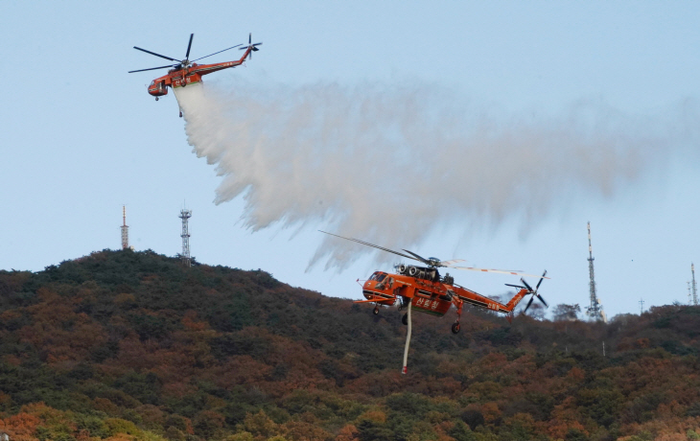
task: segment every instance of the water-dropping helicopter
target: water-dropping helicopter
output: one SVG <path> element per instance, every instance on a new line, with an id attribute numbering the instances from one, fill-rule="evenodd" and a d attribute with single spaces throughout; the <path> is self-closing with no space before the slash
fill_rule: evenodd
<path id="1" fill-rule="evenodd" d="M 189 57 L 193 39 L 193 35 L 191 33 L 186 53 L 185 58 L 181 60 L 160 54 L 138 47 L 134 46 L 134 49 L 162 58 L 175 62 L 168 65 L 144 69 L 129 71 L 131 73 L 170 68 L 167 74 L 153 80 L 148 87 L 148 93 L 155 97 L 156 100 L 168 93 L 168 87 L 174 88 L 182 87 L 202 81 L 202 76 L 224 69 L 231 68 L 241 65 L 248 58 L 252 58 L 252 53 L 259 50 L 257 46 L 262 45 L 262 42 L 256 43 L 252 43 L 252 34 L 249 34 L 249 40 L 247 45 L 239 44 L 190 61 Z M 219 63 L 209 64 L 198 64 L 195 62 L 235 48 L 240 46 L 240 50 L 245 50 L 241 58 L 237 60 Z"/>
<path id="2" fill-rule="evenodd" d="M 364 299 L 355 303 L 375 303 L 373 313 L 378 315 L 380 306 L 391 306 L 397 303 L 400 309 L 407 308 L 407 312 L 402 319 L 403 323 L 408 326 L 408 331 L 404 359 L 403 374 L 407 371 L 406 363 L 411 331 L 411 308 L 420 312 L 442 317 L 454 306 L 457 311 L 457 319 L 451 326 L 452 333 L 457 334 L 460 330 L 460 321 L 464 303 L 511 316 L 513 311 L 523 298 L 530 295 L 530 299 L 525 309 L 526 312 L 536 298 L 547 307 L 547 303 L 538 291 L 543 280 L 546 279 L 547 270 L 540 276 L 510 270 L 488 269 L 457 265 L 461 259 L 444 261 L 434 257 L 426 258 L 404 248 L 401 252 L 360 240 L 321 231 L 326 234 L 374 248 L 420 262 L 423 266 L 400 264 L 395 266 L 396 274 L 376 270 L 362 286 Z M 455 283 L 454 278 L 447 273 L 442 277 L 437 269 L 442 267 L 463 270 L 508 274 L 520 276 L 522 285 L 506 284 L 508 286 L 518 288 L 518 292 L 505 304 Z M 523 277 L 540 277 L 534 289 Z"/>

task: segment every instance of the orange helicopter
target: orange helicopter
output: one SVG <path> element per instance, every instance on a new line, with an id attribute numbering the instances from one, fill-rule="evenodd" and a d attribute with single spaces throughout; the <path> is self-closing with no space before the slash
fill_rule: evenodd
<path id="1" fill-rule="evenodd" d="M 128 73 L 141 72 L 166 68 L 170 68 L 167 74 L 153 80 L 148 87 L 148 93 L 155 97 L 156 101 L 161 97 L 168 93 L 168 87 L 184 87 L 189 84 L 193 84 L 202 81 L 202 76 L 227 68 L 232 68 L 241 65 L 247 58 L 252 58 L 252 52 L 260 50 L 256 47 L 262 44 L 263 42 L 252 44 L 252 34 L 249 34 L 249 40 L 248 45 L 239 44 L 190 61 L 189 58 L 193 38 L 193 34 L 191 34 L 185 58 L 181 60 L 166 56 L 134 46 L 134 48 L 152 55 L 175 62 L 174 64 L 144 69 L 129 71 Z M 243 56 L 238 60 L 212 64 L 197 64 L 196 61 L 230 50 L 240 46 L 240 50 L 245 50 Z"/>
<path id="2" fill-rule="evenodd" d="M 376 270 L 369 279 L 364 282 L 363 294 L 366 299 L 354 303 L 375 303 L 374 314 L 379 314 L 379 305 L 392 306 L 398 301 L 400 310 L 407 307 L 408 311 L 402 318 L 404 325 L 409 325 L 402 373 L 407 373 L 406 360 L 411 331 L 411 309 L 415 308 L 420 312 L 442 317 L 455 305 L 457 312 L 457 318 L 450 328 L 455 335 L 460 331 L 460 320 L 464 303 L 500 313 L 508 314 L 510 319 L 515 308 L 525 296 L 532 295 L 525 309 L 527 311 L 536 297 L 547 307 L 547 303 L 538 292 L 541 283 L 546 278 L 547 270 L 540 277 L 515 271 L 456 266 L 461 260 L 442 261 L 436 257 L 424 258 L 404 248 L 404 253 L 356 239 L 341 236 L 322 231 L 326 234 L 378 249 L 420 262 L 426 266 L 418 266 L 401 264 L 396 266 L 396 274 Z M 441 277 L 437 268 L 441 267 L 482 272 L 500 273 L 540 278 L 534 289 L 521 277 L 522 285 L 505 284 L 519 289 L 513 298 L 505 304 L 454 283 L 454 278 L 447 273 Z"/>

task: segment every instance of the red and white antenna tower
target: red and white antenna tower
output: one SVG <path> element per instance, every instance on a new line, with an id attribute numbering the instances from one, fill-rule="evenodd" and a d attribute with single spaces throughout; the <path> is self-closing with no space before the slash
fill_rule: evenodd
<path id="1" fill-rule="evenodd" d="M 126 218 L 125 205 L 123 205 L 123 224 L 121 227 L 121 235 L 122 249 L 126 250 L 127 249 L 129 248 L 128 233 L 128 226 L 126 223 Z"/>

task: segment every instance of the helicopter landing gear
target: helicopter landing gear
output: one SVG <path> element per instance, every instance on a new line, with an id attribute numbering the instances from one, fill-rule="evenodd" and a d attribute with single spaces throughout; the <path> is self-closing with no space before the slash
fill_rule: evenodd
<path id="1" fill-rule="evenodd" d="M 373 313 L 374 315 L 378 315 L 379 313 L 379 309 L 378 305 L 374 307 Z"/>
<path id="2" fill-rule="evenodd" d="M 451 328 L 453 334 L 458 334 L 460 330 L 460 324 L 458 321 L 454 323 L 453 324 Z"/>
<path id="3" fill-rule="evenodd" d="M 402 320 L 403 325 L 407 325 L 408 323 L 408 313 L 407 313 L 403 315 Z"/>

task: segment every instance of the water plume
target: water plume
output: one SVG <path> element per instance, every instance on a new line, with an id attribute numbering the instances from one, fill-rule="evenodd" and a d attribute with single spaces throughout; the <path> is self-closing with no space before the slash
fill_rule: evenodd
<path id="1" fill-rule="evenodd" d="M 611 196 L 621 188 L 637 181 L 649 170 L 664 167 L 679 140 L 670 131 L 671 126 L 651 118 L 627 116 L 604 104 L 583 101 L 573 104 L 557 116 L 536 118 L 528 115 L 511 115 L 471 103 L 450 91 L 429 85 L 392 86 L 366 83 L 351 88 L 332 83 L 301 87 L 267 86 L 262 90 L 245 83 L 230 93 L 209 82 L 175 91 L 186 122 L 186 134 L 195 154 L 214 166 L 223 180 L 216 191 L 216 204 L 243 197 L 246 203 L 241 222 L 253 231 L 273 226 L 302 228 L 322 226 L 337 234 L 397 248 L 410 248 L 439 227 L 495 229 L 506 219 L 515 220 L 523 229 L 580 195 Z M 310 264 L 325 260 L 327 267 L 341 268 L 357 257 L 357 249 L 329 236 L 317 250 Z M 679 122 L 685 130 L 692 121 Z"/>

